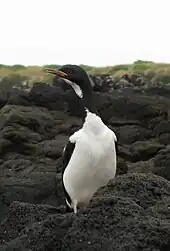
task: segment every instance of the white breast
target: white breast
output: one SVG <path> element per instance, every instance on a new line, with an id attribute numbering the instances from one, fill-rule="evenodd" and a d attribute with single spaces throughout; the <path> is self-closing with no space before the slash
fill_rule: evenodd
<path id="1" fill-rule="evenodd" d="M 63 178 L 64 185 L 71 198 L 74 205 L 79 203 L 88 204 L 91 198 L 98 189 L 103 186 L 107 184 L 111 179 L 115 177 L 116 171 L 116 162 L 115 141 L 117 141 L 116 135 L 106 126 L 98 116 L 89 112 L 86 118 L 83 128 L 75 133 L 70 137 L 70 141 L 76 143 L 75 149 L 68 165 L 64 173 Z"/>

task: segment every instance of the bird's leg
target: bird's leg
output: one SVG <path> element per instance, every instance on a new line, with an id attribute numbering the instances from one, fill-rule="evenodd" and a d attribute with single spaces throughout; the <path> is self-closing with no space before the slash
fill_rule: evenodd
<path id="1" fill-rule="evenodd" d="M 77 206 L 77 201 L 74 201 L 73 206 L 73 210 L 76 215 L 77 215 L 78 211 L 77 208 L 78 204 Z"/>
<path id="2" fill-rule="evenodd" d="M 65 209 L 65 213 L 69 213 L 73 212 L 73 209 L 68 206 L 66 202 Z"/>
<path id="3" fill-rule="evenodd" d="M 71 203 L 73 204 L 69 206 L 68 202 L 66 200 L 65 209 L 65 213 L 72 213 L 73 212 L 77 215 L 78 212 L 77 207 L 77 203 L 75 202 L 76 203 Z"/>
<path id="4" fill-rule="evenodd" d="M 86 212 L 87 206 L 86 204 L 82 204 L 82 205 L 78 207 L 78 214 L 84 214 Z"/>

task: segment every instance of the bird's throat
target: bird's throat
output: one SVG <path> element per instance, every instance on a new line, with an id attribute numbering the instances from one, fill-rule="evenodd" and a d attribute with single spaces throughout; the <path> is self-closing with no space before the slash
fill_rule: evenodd
<path id="1" fill-rule="evenodd" d="M 82 118 L 83 122 L 84 122 L 88 112 L 93 113 L 98 115 L 98 113 L 96 107 L 94 103 L 93 96 L 94 95 L 90 93 L 88 94 L 84 94 L 83 99 L 81 99 L 83 106 L 83 111 L 84 111 L 82 115 Z"/>

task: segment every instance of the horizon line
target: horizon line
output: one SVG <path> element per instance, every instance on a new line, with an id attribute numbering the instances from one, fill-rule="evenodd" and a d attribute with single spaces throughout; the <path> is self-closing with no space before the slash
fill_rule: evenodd
<path id="1" fill-rule="evenodd" d="M 96 68 L 101 68 L 114 67 L 120 65 L 131 65 L 139 61 L 140 63 L 140 61 L 144 63 L 162 64 L 170 64 L 170 62 L 158 62 L 150 60 L 146 60 L 138 59 L 140 60 L 136 60 L 130 63 L 131 62 L 127 63 L 123 63 L 110 65 L 100 65 L 102 66 L 92 65 L 85 64 L 81 63 L 76 65 L 82 66 L 86 66 Z M 56 67 L 64 65 L 64 64 L 49 63 L 43 64 L 27 64 L 29 65 L 20 63 L 10 64 L 6 64 L 0 63 L 0 67 L 5 66 L 13 67 L 14 66 L 18 65 L 26 67 L 33 67 L 37 66 L 38 67 L 42 67 L 50 65 L 56 66 Z M 71 64 L 71 63 L 66 63 L 67 64 Z M 73 64 L 74 64 L 76 63 L 72 63 Z"/>

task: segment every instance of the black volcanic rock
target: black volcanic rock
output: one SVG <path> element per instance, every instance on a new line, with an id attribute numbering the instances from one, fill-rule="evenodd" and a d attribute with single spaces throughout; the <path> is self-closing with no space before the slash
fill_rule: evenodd
<path id="1" fill-rule="evenodd" d="M 6 216 L 2 222 L 0 230 L 1 241 L 3 250 L 13 250 L 14 246 L 18 250 L 67 250 L 69 246 L 69 250 L 112 250 L 116 247 L 116 250 L 138 250 L 139 247 L 142 250 L 167 250 L 170 246 L 169 240 L 170 230 L 168 207 L 163 209 L 163 201 L 166 202 L 170 194 L 170 183 L 162 178 L 155 176 L 148 177 L 147 175 L 131 175 L 127 176 L 117 177 L 117 181 L 113 184 L 102 190 L 95 196 L 87 209 L 76 216 L 72 214 L 63 214 L 62 207 L 58 208 L 42 205 L 34 205 L 15 202 L 11 205 Z M 137 189 L 137 197 L 135 192 Z M 162 209 L 164 214 L 161 213 Z M 161 237 L 163 234 L 164 238 Z"/>
<path id="2" fill-rule="evenodd" d="M 7 103 L 8 97 L 8 92 L 4 91 L 1 90 L 0 93 L 0 109 Z"/>
<path id="3" fill-rule="evenodd" d="M 62 96 L 64 94 L 61 88 L 59 87 L 47 85 L 48 84 L 44 83 L 39 82 L 34 84 L 29 93 L 29 97 L 33 100 L 35 105 L 37 106 L 41 106 L 47 108 L 51 110 L 64 110 L 65 106 L 63 101 Z"/>
<path id="4" fill-rule="evenodd" d="M 16 89 L 12 89 L 12 90 L 9 95 L 7 102 L 7 104 L 18 105 L 29 106 L 33 106 L 34 104 L 34 103 L 30 97 L 28 92 L 24 91 L 25 90 Z"/>
<path id="5" fill-rule="evenodd" d="M 63 147 L 67 142 L 69 135 L 73 133 L 80 128 L 82 123 L 79 117 L 82 107 L 72 90 L 66 88 L 65 93 L 61 88 L 63 83 L 57 83 L 52 86 L 43 83 L 35 84 L 29 92 L 19 91 L 14 91 L 5 95 L 0 95 L 0 222 L 0 251 L 19 250 L 39 251 L 52 250 L 64 251 L 69 250 L 114 250 L 128 251 L 145 250 L 170 251 L 170 215 L 169 211 L 170 193 L 169 173 L 170 139 L 169 121 L 170 101 L 161 88 L 160 96 L 157 88 L 157 96 L 146 88 L 138 90 L 132 87 L 113 90 L 108 93 L 104 90 L 95 92 L 95 103 L 102 120 L 116 133 L 118 140 L 118 161 L 116 179 L 96 193 L 87 209 L 77 215 L 71 214 L 65 214 L 63 194 L 61 179 L 61 158 Z M 138 81 L 139 76 L 133 76 L 129 82 Z M 107 76 L 99 77 L 103 81 Z M 100 90 L 108 86 L 102 86 Z"/>

